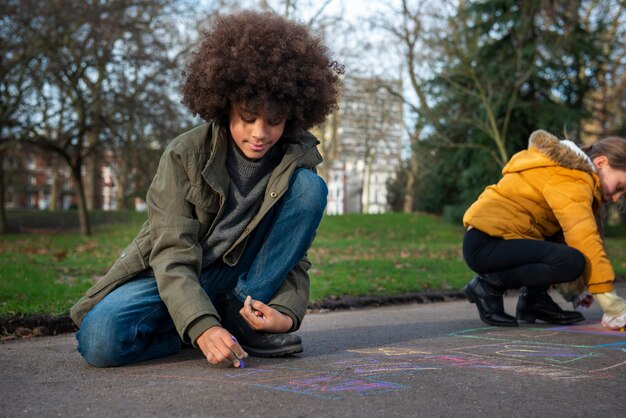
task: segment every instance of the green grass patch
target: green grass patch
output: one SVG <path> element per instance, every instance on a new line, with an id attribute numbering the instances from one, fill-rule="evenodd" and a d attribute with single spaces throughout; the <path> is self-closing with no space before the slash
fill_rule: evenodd
<path id="1" fill-rule="evenodd" d="M 341 296 L 390 295 L 434 289 L 459 289 L 473 276 L 462 260 L 461 244 L 464 231 L 462 227 L 444 222 L 438 217 L 421 214 L 399 214 L 367 215 L 356 214 L 339 216 L 325 216 L 309 254 L 313 266 L 311 272 L 311 300 L 316 301 L 328 296 Z M 29 233 L 0 235 L 0 315 L 12 315 L 42 313 L 55 315 L 66 314 L 73 303 L 99 278 L 104 274 L 121 251 L 137 233 L 147 214 L 129 212 L 93 212 L 94 236 L 85 238 L 77 232 L 60 232 L 69 228 L 73 231 L 75 212 L 9 212 L 9 222 L 18 221 Z M 612 227 L 607 230 L 606 243 L 618 275 L 626 276 L 626 227 Z"/>
<path id="2" fill-rule="evenodd" d="M 41 313 L 56 315 L 67 313 L 74 302 L 106 272 L 121 250 L 133 238 L 146 218 L 146 213 L 126 212 L 111 213 L 93 212 L 93 236 L 85 237 L 77 232 L 57 232 L 58 228 L 64 228 L 74 222 L 75 212 L 9 212 L 9 222 L 19 219 L 20 226 L 34 232 L 0 235 L 0 315 L 11 315 Z M 28 221 L 30 217 L 34 218 L 32 223 Z"/>
<path id="3" fill-rule="evenodd" d="M 617 226 L 610 226 L 606 229 L 605 240 L 607 250 L 617 277 L 626 278 L 626 225 L 619 225 Z"/>
<path id="4" fill-rule="evenodd" d="M 309 255 L 313 265 L 311 273 L 311 299 L 315 301 L 330 295 L 351 295 L 355 296 L 376 295 L 388 295 L 422 291 L 428 289 L 458 289 L 466 283 L 471 273 L 464 263 L 461 252 L 462 228 L 443 222 L 440 218 L 428 215 L 391 213 L 382 215 L 365 215 L 357 214 L 324 217 L 317 236 Z"/>

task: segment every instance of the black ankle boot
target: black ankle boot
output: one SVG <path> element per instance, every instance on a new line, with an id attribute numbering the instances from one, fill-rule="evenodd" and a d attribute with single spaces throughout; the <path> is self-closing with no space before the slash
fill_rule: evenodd
<path id="1" fill-rule="evenodd" d="M 489 325 L 498 326 L 506 326 L 513 327 L 518 326 L 517 320 L 504 312 L 503 295 L 505 288 L 494 283 L 495 279 L 490 277 L 488 282 L 485 276 L 479 275 L 472 280 L 469 284 L 464 287 L 463 291 L 465 295 L 470 303 L 475 303 L 482 321 Z"/>
<path id="2" fill-rule="evenodd" d="M 298 353 L 303 351 L 303 347 L 301 338 L 295 334 L 287 333 L 268 333 L 256 331 L 250 328 L 245 320 L 239 313 L 240 309 L 243 307 L 243 303 L 234 297 L 228 297 L 221 305 L 218 309 L 222 320 L 222 326 L 237 338 L 238 342 L 247 353 L 252 356 L 265 357 L 276 357 Z"/>
<path id="3" fill-rule="evenodd" d="M 545 289 L 531 289 L 525 288 L 520 296 L 518 300 L 516 311 L 516 317 L 527 322 L 533 323 L 538 319 L 551 324 L 566 325 L 575 323 L 585 320 L 584 316 L 580 312 L 574 311 L 563 311 L 560 306 L 554 302 Z"/>

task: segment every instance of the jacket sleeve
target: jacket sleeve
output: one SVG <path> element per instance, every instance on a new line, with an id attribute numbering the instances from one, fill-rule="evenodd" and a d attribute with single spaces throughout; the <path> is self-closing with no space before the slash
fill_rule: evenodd
<path id="1" fill-rule="evenodd" d="M 149 262 L 154 271 L 160 295 L 164 302 L 183 341 L 194 344 L 196 339 L 204 330 L 219 324 L 219 316 L 211 301 L 201 286 L 198 279 L 202 262 L 202 251 L 198 236 L 199 232 L 199 222 L 193 217 L 193 207 L 186 198 L 191 186 L 186 168 L 186 162 L 170 145 L 161 158 L 157 172 L 147 194 L 148 215 L 150 222 L 150 236 L 153 246 Z"/>
<path id="2" fill-rule="evenodd" d="M 548 204 L 551 208 L 562 229 L 566 244 L 581 251 L 587 261 L 584 276 L 590 293 L 600 293 L 613 290 L 614 271 L 606 253 L 603 241 L 594 215 L 593 208 L 594 197 L 592 188 L 589 183 L 577 177 L 564 174 L 558 174 L 551 177 L 544 187 L 543 193 Z"/>
<path id="3" fill-rule="evenodd" d="M 308 304 L 309 298 L 310 279 L 308 274 L 311 264 L 305 255 L 287 275 L 281 286 L 270 301 L 268 305 L 282 313 L 290 316 L 293 321 L 292 327 L 288 332 L 296 331 L 300 326 L 305 315 Z"/>

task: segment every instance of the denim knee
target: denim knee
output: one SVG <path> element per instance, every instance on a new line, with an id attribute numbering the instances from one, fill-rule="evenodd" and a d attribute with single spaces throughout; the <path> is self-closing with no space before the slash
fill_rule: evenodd
<path id="1" fill-rule="evenodd" d="M 109 367 L 118 366 L 124 364 L 122 347 L 124 338 L 117 334 L 117 327 L 107 317 L 101 318 L 97 317 L 93 318 L 88 314 L 85 318 L 76 334 L 78 345 L 77 350 L 89 364 L 98 367 Z"/>
<path id="2" fill-rule="evenodd" d="M 291 202 L 293 199 L 300 206 L 302 211 L 307 211 L 313 214 L 323 213 L 326 207 L 328 190 L 326 184 L 322 178 L 309 169 L 300 168 L 295 171 L 291 180 L 290 186 L 286 196 L 286 200 Z"/>
<path id="3" fill-rule="evenodd" d="M 133 327 L 128 324 L 123 324 L 116 322 L 114 318 L 108 315 L 98 315 L 98 312 L 91 311 L 84 319 L 76 335 L 78 343 L 78 351 L 89 364 L 98 367 L 110 367 L 119 366 L 133 362 L 137 356 L 137 348 L 135 347 L 135 331 Z"/>

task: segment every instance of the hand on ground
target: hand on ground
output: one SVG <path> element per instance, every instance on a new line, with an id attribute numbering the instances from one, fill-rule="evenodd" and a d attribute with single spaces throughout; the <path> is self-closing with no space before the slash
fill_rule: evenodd
<path id="1" fill-rule="evenodd" d="M 621 330 L 623 331 L 626 326 L 626 313 L 617 316 L 613 316 L 606 314 L 603 315 L 601 322 L 603 326 L 612 329 L 617 330 Z"/>

